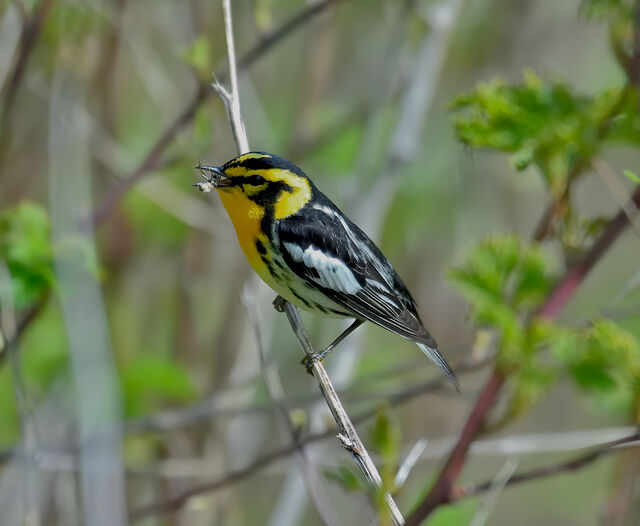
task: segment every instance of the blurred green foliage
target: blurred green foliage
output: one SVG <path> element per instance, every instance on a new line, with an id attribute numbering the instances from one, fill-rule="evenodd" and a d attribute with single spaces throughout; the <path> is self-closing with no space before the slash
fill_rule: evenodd
<path id="1" fill-rule="evenodd" d="M 202 35 L 195 38 L 192 43 L 181 52 L 181 57 L 185 62 L 191 66 L 198 75 L 201 80 L 208 80 L 211 76 L 212 53 L 208 39 L 203 35 Z"/>
<path id="2" fill-rule="evenodd" d="M 637 109 L 637 92 L 621 88 L 615 88 L 593 96 L 582 96 L 574 94 L 564 83 L 547 81 L 530 71 L 526 71 L 521 84 L 509 85 L 500 80 L 479 84 L 473 92 L 459 96 L 451 105 L 453 110 L 465 110 L 463 115 L 454 118 L 454 126 L 461 141 L 473 147 L 490 148 L 511 153 L 513 166 L 518 170 L 523 170 L 535 162 L 549 185 L 553 195 L 559 196 L 565 192 L 571 178 L 578 175 L 588 161 L 598 153 L 604 141 L 611 140 L 631 144 L 640 144 L 640 124 L 635 116 Z"/>
<path id="3" fill-rule="evenodd" d="M 590 327 L 577 329 L 557 328 L 551 343 L 553 355 L 580 387 L 592 395 L 609 410 L 637 411 L 637 405 L 640 400 L 640 344 L 637 338 L 611 321 L 602 319 L 594 321 Z"/>
<path id="4" fill-rule="evenodd" d="M 13 292 L 14 309 L 21 311 L 42 298 L 49 290 L 54 283 L 53 264 L 53 256 L 50 226 L 47 214 L 41 206 L 31 202 L 23 202 L 17 206 L 4 211 L 0 217 L 0 258 L 6 262 L 10 273 Z"/>
<path id="5" fill-rule="evenodd" d="M 121 380 L 125 402 L 125 414 L 130 417 L 141 416 L 168 404 L 175 403 L 184 403 L 196 398 L 197 392 L 186 369 L 171 358 L 154 355 L 136 357 L 121 367 Z"/>
<path id="6" fill-rule="evenodd" d="M 580 7 L 581 14 L 593 19 L 611 22 L 623 21 L 627 22 L 631 22 L 633 18 L 635 9 L 637 9 L 637 0 L 584 0 Z"/>

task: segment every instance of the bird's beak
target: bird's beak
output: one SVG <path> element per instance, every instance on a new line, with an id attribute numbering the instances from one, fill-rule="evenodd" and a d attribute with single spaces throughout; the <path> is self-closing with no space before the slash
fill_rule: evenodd
<path id="1" fill-rule="evenodd" d="M 222 167 L 203 165 L 201 164 L 195 167 L 199 169 L 202 176 L 206 182 L 216 188 L 222 188 L 231 186 L 231 182 L 230 178 L 226 176 Z M 204 183 L 197 183 L 193 186 L 199 186 Z"/>

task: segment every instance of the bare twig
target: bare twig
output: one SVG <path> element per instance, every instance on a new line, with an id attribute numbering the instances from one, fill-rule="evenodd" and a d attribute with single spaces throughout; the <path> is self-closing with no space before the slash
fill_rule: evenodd
<path id="1" fill-rule="evenodd" d="M 213 93 L 208 84 L 199 83 L 195 94 L 190 102 L 168 127 L 156 142 L 144 159 L 134 170 L 122 178 L 110 191 L 94 210 L 89 219 L 92 224 L 99 225 L 107 219 L 127 190 L 135 184 L 147 174 L 163 165 L 163 156 L 167 148 L 172 144 L 175 137 L 193 118 L 200 105 Z M 327 8 L 341 0 L 322 0 L 303 9 L 253 46 L 238 62 L 239 72 L 247 69 L 274 46 Z M 220 82 L 224 82 L 228 77 L 222 73 L 216 76 Z"/>
<path id="2" fill-rule="evenodd" d="M 503 465 L 494 478 L 490 482 L 489 493 L 479 508 L 474 515 L 469 526 L 482 526 L 486 523 L 499 495 L 505 487 L 517 467 L 518 462 L 510 457 Z"/>
<path id="3" fill-rule="evenodd" d="M 607 454 L 614 452 L 621 451 L 623 446 L 633 446 L 637 447 L 640 440 L 640 430 L 630 435 L 601 445 L 587 453 L 570 460 L 542 468 L 538 468 L 527 472 L 521 473 L 511 476 L 505 485 L 509 486 L 555 475 L 575 471 L 592 463 Z M 491 489 L 493 481 L 487 481 L 479 484 L 467 486 L 456 492 L 453 500 L 457 500 L 479 494 L 487 491 Z"/>
<path id="4" fill-rule="evenodd" d="M 254 299 L 246 287 L 243 296 L 243 301 L 248 312 L 249 320 L 253 328 L 264 381 L 270 397 L 276 405 L 281 415 L 293 443 L 296 447 L 296 451 L 303 476 L 308 493 L 323 524 L 328 525 L 338 524 L 337 516 L 324 487 L 317 472 L 310 463 L 300 439 L 300 429 L 296 428 L 287 409 L 282 403 L 285 395 L 283 386 L 277 370 L 268 363 L 267 352 L 264 347 Z"/>
<path id="5" fill-rule="evenodd" d="M 231 89 L 228 99 L 230 103 L 226 104 L 230 118 L 234 138 L 237 145 L 238 151 L 241 154 L 249 151 L 249 145 L 245 127 L 241 114 L 240 102 L 238 89 L 236 60 L 235 55 L 235 46 L 234 42 L 232 16 L 230 4 L 230 0 L 223 0 L 223 7 L 225 31 L 227 47 L 229 74 Z M 216 86 L 221 87 L 216 81 L 213 88 L 217 91 Z"/>
<path id="6" fill-rule="evenodd" d="M 376 488 L 382 488 L 382 479 L 343 406 L 321 361 L 315 361 L 311 368 L 313 374 L 319 384 L 320 389 L 335 420 L 339 431 L 338 438 L 343 448 L 348 451 L 371 485 Z M 291 326 L 308 358 L 314 355 L 314 351 L 296 307 L 287 302 L 283 307 Z M 404 525 L 404 519 L 390 494 L 385 493 L 385 502 L 395 525 Z"/>
<path id="7" fill-rule="evenodd" d="M 428 445 L 428 441 L 425 439 L 420 439 L 413 446 L 403 461 L 397 471 L 394 481 L 394 485 L 397 489 L 403 486 L 411 471 L 422 455 Z"/>
<path id="8" fill-rule="evenodd" d="M 592 160 L 591 165 L 604 182 L 611 194 L 621 207 L 621 210 L 625 212 L 629 222 L 638 237 L 640 237 L 640 217 L 637 216 L 638 208 L 633 201 L 628 199 L 628 192 L 611 167 L 604 159 L 596 158 Z"/>
<path id="9" fill-rule="evenodd" d="M 8 138 L 4 136 L 8 129 L 9 114 L 16 94 L 24 74 L 29 59 L 41 32 L 42 27 L 50 10 L 53 0 L 42 0 L 39 6 L 35 9 L 33 13 L 23 18 L 23 25 L 20 40 L 20 46 L 13 70 L 11 76 L 8 81 L 7 86 L 2 103 L 2 110 L 0 113 L 4 124 L 0 134 L 5 142 Z"/>
<path id="10" fill-rule="evenodd" d="M 43 309 L 47 302 L 48 298 L 48 294 L 44 294 L 39 300 L 24 311 L 16 315 L 15 331 L 12 335 L 4 334 L 4 341 L 0 341 L 0 366 L 2 365 L 7 355 L 7 352 L 9 348 L 14 342 L 16 338 L 19 338 L 22 333 L 39 314 Z"/>

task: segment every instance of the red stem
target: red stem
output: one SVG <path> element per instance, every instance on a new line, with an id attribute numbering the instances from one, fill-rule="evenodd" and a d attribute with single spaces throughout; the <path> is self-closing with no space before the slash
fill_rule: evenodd
<path id="1" fill-rule="evenodd" d="M 436 483 L 426 497 L 407 519 L 406 526 L 417 526 L 436 508 L 440 505 L 451 502 L 454 485 L 464 466 L 470 445 L 505 381 L 505 377 L 502 373 L 495 369 L 480 394 L 465 424 L 458 440 L 438 478 Z"/>

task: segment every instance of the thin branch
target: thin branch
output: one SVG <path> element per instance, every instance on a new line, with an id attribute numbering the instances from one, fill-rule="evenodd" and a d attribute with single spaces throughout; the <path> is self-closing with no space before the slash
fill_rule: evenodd
<path id="1" fill-rule="evenodd" d="M 417 441 L 411 449 L 401 464 L 396 473 L 394 480 L 394 486 L 397 488 L 401 488 L 404 484 L 414 466 L 418 461 L 428 445 L 428 441 L 424 438 Z"/>
<path id="2" fill-rule="evenodd" d="M 245 127 L 241 114 L 237 75 L 237 70 L 235 54 L 235 42 L 233 34 L 232 12 L 231 11 L 230 0 L 222 0 L 228 60 L 229 75 L 231 87 L 230 94 L 220 90 L 221 86 L 217 81 L 212 85 L 219 95 L 225 94 L 224 100 L 230 118 L 234 139 L 236 143 L 239 155 L 249 151 L 249 145 Z"/>
<path id="3" fill-rule="evenodd" d="M 35 9 L 33 13 L 23 18 L 23 25 L 20 40 L 20 46 L 13 70 L 6 89 L 2 103 L 2 110 L 0 114 L 4 123 L 1 135 L 4 141 L 9 140 L 4 136 L 8 129 L 9 116 L 16 93 L 26 70 L 26 66 L 37 41 L 40 36 L 42 27 L 50 10 L 53 0 L 42 0 L 39 6 Z M 22 3 L 19 3 L 21 13 L 24 14 L 24 7 Z"/>
<path id="4" fill-rule="evenodd" d="M 204 103 L 213 92 L 208 84 L 200 83 L 192 100 L 169 126 L 156 142 L 142 162 L 131 172 L 125 176 L 108 192 L 106 196 L 94 210 L 89 219 L 93 225 L 100 225 L 109 217 L 124 194 L 141 179 L 150 172 L 163 165 L 163 156 L 168 147 L 172 144 L 175 137 L 186 125 L 190 123 L 199 107 Z M 312 5 L 306 7 L 257 43 L 237 62 L 239 71 L 245 71 L 278 43 L 330 6 L 342 0 L 322 0 Z M 228 77 L 226 73 L 222 73 L 216 77 L 223 83 Z"/>
<path id="5" fill-rule="evenodd" d="M 268 363 L 267 352 L 264 346 L 257 317 L 257 311 L 254 298 L 246 287 L 243 296 L 243 302 L 247 310 L 249 321 L 253 329 L 264 382 L 270 397 L 277 407 L 286 426 L 292 442 L 296 447 L 296 451 L 307 490 L 318 514 L 323 524 L 328 525 L 334 525 L 338 523 L 337 515 L 321 482 L 318 473 L 310 463 L 300 439 L 300 431 L 292 421 L 290 413 L 282 402 L 285 396 L 284 389 L 278 371 Z"/>
<path id="6" fill-rule="evenodd" d="M 572 472 L 580 469 L 594 462 L 603 456 L 611 453 L 621 451 L 623 446 L 633 446 L 637 447 L 640 440 L 640 430 L 631 435 L 599 446 L 586 453 L 571 460 L 521 473 L 514 475 L 507 481 L 506 486 L 510 486 L 559 474 Z M 452 500 L 458 500 L 483 493 L 491 489 L 492 481 L 488 481 L 481 483 L 467 486 L 458 491 Z"/>
<path id="7" fill-rule="evenodd" d="M 2 365 L 7 355 L 8 350 L 22 333 L 39 314 L 47 303 L 48 299 L 48 294 L 44 294 L 40 299 L 30 306 L 24 311 L 16 316 L 16 321 L 15 332 L 11 335 L 4 334 L 4 341 L 0 341 L 0 366 Z"/>
<path id="8" fill-rule="evenodd" d="M 618 203 L 626 214 L 629 222 L 633 228 L 637 236 L 640 237 L 640 217 L 637 216 L 638 209 L 634 202 L 628 199 L 628 191 L 619 179 L 617 175 L 608 163 L 604 159 L 594 158 L 591 163 L 593 168 L 603 181 L 613 197 Z"/>
<path id="9" fill-rule="evenodd" d="M 4 339 L 6 352 L 1 355 L 8 354 L 13 380 L 13 384 L 20 425 L 20 431 L 27 448 L 34 446 L 37 438 L 37 434 L 32 419 L 33 411 L 30 405 L 24 378 L 21 359 L 18 350 L 18 323 L 15 315 L 11 276 L 9 269 L 5 261 L 0 258 L 0 334 Z"/>
<path id="10" fill-rule="evenodd" d="M 488 489 L 489 493 L 472 519 L 469 526 L 484 526 L 496 502 L 499 495 L 505 487 L 511 478 L 518 465 L 517 461 L 509 457 L 494 478 L 489 482 Z"/>
<path id="11" fill-rule="evenodd" d="M 382 479 L 343 406 L 321 361 L 315 361 L 311 367 L 311 371 L 318 382 L 320 389 L 335 420 L 339 431 L 338 438 L 343 448 L 351 454 L 354 460 L 370 484 L 376 488 L 382 488 Z M 305 353 L 310 359 L 313 355 L 314 351 L 297 309 L 294 305 L 286 302 L 284 306 L 284 310 L 291 326 L 302 346 Z M 403 525 L 405 521 L 391 495 L 387 492 L 384 497 L 387 508 L 395 525 Z"/>
<path id="12" fill-rule="evenodd" d="M 575 293 L 577 289 L 581 284 L 586 276 L 607 251 L 629 224 L 627 213 L 625 205 L 610 222 L 605 230 L 584 257 L 575 264 L 563 277 L 553 290 L 538 312 L 539 315 L 550 319 L 556 318 Z M 640 188 L 638 188 L 630 198 L 636 209 L 640 206 Z"/>

